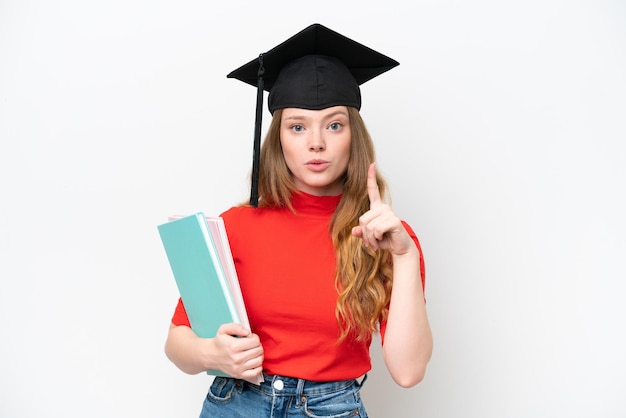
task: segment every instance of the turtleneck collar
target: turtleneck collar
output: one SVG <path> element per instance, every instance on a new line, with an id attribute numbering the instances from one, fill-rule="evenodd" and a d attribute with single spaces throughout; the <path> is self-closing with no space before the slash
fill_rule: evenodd
<path id="1" fill-rule="evenodd" d="M 322 216 L 327 215 L 332 215 L 337 207 L 343 195 L 329 196 L 316 196 L 300 191 L 293 194 L 292 197 L 291 202 L 297 214 L 304 215 Z"/>

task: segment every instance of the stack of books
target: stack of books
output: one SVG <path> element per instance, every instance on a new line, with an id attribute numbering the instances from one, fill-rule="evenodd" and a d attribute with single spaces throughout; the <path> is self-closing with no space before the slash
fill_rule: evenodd
<path id="1" fill-rule="evenodd" d="M 175 280 L 193 331 L 200 337 L 213 338 L 222 324 L 236 322 L 250 330 L 250 326 L 241 291 L 223 220 L 221 217 L 207 217 L 201 212 L 187 216 L 173 216 L 165 223 L 157 226 Z M 209 371 L 210 374 L 224 375 L 216 371 Z"/>

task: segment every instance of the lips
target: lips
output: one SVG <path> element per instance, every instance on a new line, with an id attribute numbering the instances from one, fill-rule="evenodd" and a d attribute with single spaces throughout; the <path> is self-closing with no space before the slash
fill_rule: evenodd
<path id="1" fill-rule="evenodd" d="M 316 160 L 311 160 L 306 163 L 306 167 L 313 171 L 322 171 L 327 168 L 330 164 L 328 161 L 319 159 L 314 159 Z"/>
<path id="2" fill-rule="evenodd" d="M 307 165 L 311 164 L 315 165 L 328 163 L 328 161 L 320 159 L 314 159 L 316 160 L 311 160 L 306 163 Z"/>

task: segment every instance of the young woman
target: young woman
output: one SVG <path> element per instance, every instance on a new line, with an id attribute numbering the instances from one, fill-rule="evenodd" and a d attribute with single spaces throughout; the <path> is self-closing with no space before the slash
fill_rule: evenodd
<path id="1" fill-rule="evenodd" d="M 212 369 L 222 370 L 232 378 L 216 377 L 205 400 L 201 417 L 321 417 L 367 416 L 358 392 L 371 366 L 369 350 L 373 332 L 381 331 L 385 364 L 394 380 L 402 387 L 411 387 L 422 380 L 432 351 L 432 338 L 424 302 L 424 267 L 419 243 L 412 229 L 400 220 L 385 201 L 385 182 L 376 172 L 373 143 L 360 116 L 359 79 L 346 63 L 350 57 L 330 55 L 318 45 L 341 42 L 348 39 L 320 25 L 313 25 L 267 53 L 264 62 L 269 65 L 275 52 L 285 56 L 285 43 L 288 50 L 299 49 L 283 62 L 275 61 L 278 73 L 276 80 L 260 60 L 255 68 L 269 80 L 269 107 L 274 117 L 261 150 L 258 178 L 258 202 L 231 208 L 223 214 L 252 330 L 233 324 L 223 324 L 214 338 L 198 338 L 191 329 L 181 300 L 176 308 L 166 344 L 166 354 L 181 370 L 193 374 Z M 314 37 L 317 45 L 314 52 L 302 47 L 302 37 Z M 350 40 L 345 49 L 367 48 Z"/>

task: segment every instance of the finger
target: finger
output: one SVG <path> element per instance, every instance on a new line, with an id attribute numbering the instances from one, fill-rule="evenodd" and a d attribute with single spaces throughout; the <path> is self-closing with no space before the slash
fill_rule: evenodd
<path id="1" fill-rule="evenodd" d="M 368 170 L 367 185 L 367 189 L 370 202 L 370 206 L 379 203 L 381 200 L 380 193 L 376 179 L 376 163 L 371 163 Z"/>
<path id="2" fill-rule="evenodd" d="M 362 242 L 365 247 L 369 246 L 366 235 L 365 235 L 362 227 L 360 226 L 356 226 L 352 228 L 352 234 L 354 237 L 361 238 Z"/>
<path id="3" fill-rule="evenodd" d="M 241 325 L 236 323 L 227 323 L 220 326 L 218 330 L 218 334 L 223 334 L 233 336 L 242 337 L 246 337 L 251 334 L 249 330 Z"/>
<path id="4" fill-rule="evenodd" d="M 249 336 L 241 338 L 233 337 L 234 341 L 230 342 L 232 343 L 231 348 L 238 352 L 247 352 L 251 356 L 257 355 L 258 351 L 263 352 L 259 337 L 255 334 L 252 334 Z"/>
<path id="5" fill-rule="evenodd" d="M 376 219 L 368 223 L 366 233 L 364 233 L 369 246 L 374 250 L 379 250 L 379 242 L 383 237 L 384 232 L 381 233 L 379 230 L 378 225 L 379 222 Z"/>
<path id="6" fill-rule="evenodd" d="M 264 382 L 263 369 L 262 367 L 259 367 L 245 371 L 242 375 L 242 378 L 247 381 L 256 385 L 260 385 L 259 384 Z"/>

